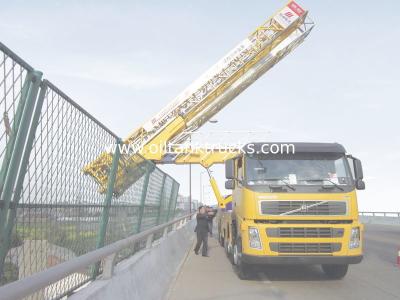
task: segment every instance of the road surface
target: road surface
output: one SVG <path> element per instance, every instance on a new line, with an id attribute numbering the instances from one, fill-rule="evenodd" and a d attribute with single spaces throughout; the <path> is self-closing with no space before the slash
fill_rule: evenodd
<path id="1" fill-rule="evenodd" d="M 397 251 L 400 246 L 400 226 L 380 225 L 367 224 L 364 238 L 365 244 L 364 259 L 361 264 L 350 266 L 347 276 L 342 280 L 331 280 L 326 278 L 319 266 L 271 266 L 254 270 L 254 277 L 250 280 L 239 280 L 223 249 L 214 238 L 209 240 L 210 248 L 210 258 L 194 255 L 193 250 L 189 253 L 168 295 L 168 300 L 211 300 L 215 299 L 230 300 L 238 299 L 243 300 L 273 299 L 286 300 L 318 300 L 322 299 L 327 300 L 359 299 L 366 300 L 389 300 L 400 299 L 400 268 L 396 264 Z"/>

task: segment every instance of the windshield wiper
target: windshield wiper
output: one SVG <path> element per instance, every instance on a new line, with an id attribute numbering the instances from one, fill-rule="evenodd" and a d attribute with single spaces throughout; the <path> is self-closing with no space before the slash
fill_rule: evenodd
<path id="1" fill-rule="evenodd" d="M 302 179 L 302 181 L 327 181 L 333 184 L 333 186 L 341 190 L 342 191 L 343 191 L 345 190 L 336 183 L 330 179 L 329 178 L 325 178 L 323 179 Z M 327 186 L 322 185 L 322 188 L 327 188 Z"/>
<path id="2" fill-rule="evenodd" d="M 281 181 L 288 187 L 292 190 L 294 191 L 295 189 L 292 185 L 283 179 L 279 178 L 264 178 L 259 180 L 267 181 L 271 180 L 269 181 Z M 269 186 L 271 187 L 270 184 Z"/>

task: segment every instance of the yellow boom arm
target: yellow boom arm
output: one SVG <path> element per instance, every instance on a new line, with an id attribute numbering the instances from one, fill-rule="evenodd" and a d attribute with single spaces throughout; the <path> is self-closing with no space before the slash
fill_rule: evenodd
<path id="1" fill-rule="evenodd" d="M 171 162 L 168 149 L 169 145 L 182 143 L 188 140 L 192 132 L 197 130 L 238 95 L 295 48 L 303 42 L 315 24 L 307 16 L 308 12 L 304 10 L 294 1 L 290 1 L 283 7 L 241 42 L 231 51 L 180 94 L 163 110 L 128 136 L 124 143 L 130 149 L 122 154 L 123 165 L 129 170 L 134 170 L 137 166 L 138 154 L 157 163 Z M 108 175 L 110 168 L 112 153 L 102 153 L 95 161 L 84 167 L 83 171 L 93 177 L 101 185 L 100 192 L 106 191 Z M 138 179 L 137 174 L 133 176 L 123 170 L 117 170 L 117 183 L 114 189 L 116 194 L 121 194 Z M 185 162 L 178 159 L 177 163 Z M 208 165 L 207 159 L 203 165 Z"/>

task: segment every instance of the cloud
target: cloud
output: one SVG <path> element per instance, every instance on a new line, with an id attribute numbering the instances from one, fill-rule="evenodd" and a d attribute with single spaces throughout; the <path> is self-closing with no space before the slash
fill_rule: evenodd
<path id="1" fill-rule="evenodd" d="M 104 70 L 95 70 L 91 71 L 62 74 L 65 76 L 81 79 L 94 81 L 103 83 L 131 88 L 137 90 L 156 88 L 167 86 L 172 84 L 173 80 L 165 78 L 146 75 L 144 74 L 132 74 L 121 72 L 113 73 L 110 77 L 110 74 Z"/>
<path id="2" fill-rule="evenodd" d="M 389 152 L 385 154 L 384 159 L 390 161 L 400 161 L 400 153 L 398 152 Z"/>
<path id="3" fill-rule="evenodd" d="M 64 72 L 60 74 L 59 72 L 49 72 L 59 76 L 63 76 L 92 81 L 103 83 L 111 85 L 125 87 L 137 90 L 142 90 L 146 89 L 159 88 L 172 85 L 177 82 L 177 79 L 164 77 L 146 73 L 145 72 L 135 71 L 135 68 L 130 68 L 126 65 L 122 65 L 117 62 L 116 63 L 106 62 L 94 63 L 92 64 L 88 63 L 83 66 L 81 64 L 80 69 L 72 72 Z"/>

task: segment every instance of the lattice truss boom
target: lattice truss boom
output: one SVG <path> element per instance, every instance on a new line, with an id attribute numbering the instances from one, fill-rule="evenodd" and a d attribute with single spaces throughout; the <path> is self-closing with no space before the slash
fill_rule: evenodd
<path id="1" fill-rule="evenodd" d="M 132 152 L 123 154 L 123 161 L 127 166 L 136 164 L 137 152 L 147 159 L 160 163 L 172 161 L 168 151 L 171 147 L 161 147 L 158 153 L 151 155 L 148 148 L 150 144 L 166 145 L 177 144 L 187 141 L 191 134 L 196 131 L 206 122 L 222 109 L 238 95 L 295 48 L 304 41 L 314 26 L 313 21 L 307 17 L 308 13 L 292 0 L 285 6 L 260 26 L 244 40 L 174 99 L 168 106 L 150 120 L 134 131 L 124 142 Z M 93 162 L 85 167 L 84 171 L 94 177 L 101 185 L 105 186 L 107 181 L 111 154 L 105 152 Z M 134 182 L 135 178 L 125 174 L 117 174 L 118 181 L 122 190 Z M 179 159 L 179 155 L 175 155 L 173 159 Z M 196 163 L 201 163 L 201 156 Z"/>

